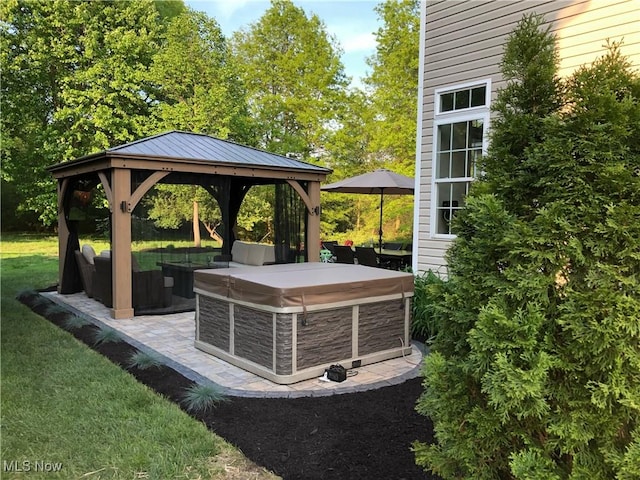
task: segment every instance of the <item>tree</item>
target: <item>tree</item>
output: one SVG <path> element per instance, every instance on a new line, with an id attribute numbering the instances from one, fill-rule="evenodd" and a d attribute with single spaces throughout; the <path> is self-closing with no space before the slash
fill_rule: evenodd
<path id="1" fill-rule="evenodd" d="M 542 178 L 546 178 L 548 170 L 547 162 L 530 154 L 530 150 L 543 140 L 552 114 L 562 108 L 564 101 L 563 86 L 557 75 L 558 54 L 555 45 L 555 38 L 546 31 L 531 29 L 526 36 L 522 35 L 507 44 L 502 61 L 503 75 L 511 80 L 493 105 L 493 109 L 498 115 L 492 122 L 492 132 L 491 153 L 482 160 L 479 170 L 485 172 L 484 178 L 490 190 L 503 198 L 506 204 L 517 209 L 519 214 L 534 213 L 540 205 L 540 197 L 544 192 L 545 186 L 534 187 Z"/>
<path id="2" fill-rule="evenodd" d="M 365 81 L 370 90 L 371 100 L 371 112 L 367 128 L 370 140 L 369 149 L 371 155 L 375 156 L 380 165 L 405 175 L 413 177 L 415 169 L 415 157 L 419 60 L 420 6 L 419 0 L 386 0 L 375 8 L 383 24 L 376 33 L 377 45 L 375 54 L 366 61 L 372 69 Z M 406 231 L 413 223 L 413 200 L 411 196 L 388 197 L 385 208 L 387 221 L 396 223 L 383 228 L 388 232 L 392 231 L 409 236 L 411 231 Z M 368 214 L 367 219 L 375 220 L 369 224 L 373 228 L 377 224 L 376 215 Z M 376 208 L 374 202 L 371 207 Z"/>
<path id="3" fill-rule="evenodd" d="M 240 141 L 250 141 L 250 127 L 244 91 L 238 77 L 238 69 L 229 50 L 227 41 L 216 21 L 199 12 L 187 9 L 169 23 L 163 37 L 162 46 L 154 57 L 150 75 L 157 87 L 158 102 L 152 110 L 155 122 L 153 126 L 155 132 L 175 129 L 208 134 L 225 139 L 230 137 Z M 157 195 L 149 196 L 150 212 L 157 225 L 168 228 L 178 228 L 184 221 L 192 220 L 194 245 L 200 246 L 200 218 L 212 238 L 221 240 L 215 228 L 220 222 L 220 211 L 214 199 L 203 189 L 192 186 L 172 185 L 161 185 L 156 188 Z"/>
<path id="4" fill-rule="evenodd" d="M 322 151 L 326 133 L 336 117 L 336 110 L 343 102 L 343 93 L 347 83 L 339 56 L 339 49 L 328 35 L 322 22 L 316 15 L 307 16 L 301 8 L 294 6 L 290 0 L 272 0 L 271 6 L 260 19 L 246 31 L 236 32 L 233 38 L 234 52 L 242 66 L 243 79 L 247 89 L 251 113 L 258 128 L 259 146 L 268 151 L 285 155 L 293 154 L 306 159 L 312 151 Z"/>
<path id="5" fill-rule="evenodd" d="M 399 173 L 414 176 L 415 154 L 419 60 L 420 5 L 419 0 L 386 0 L 375 8 L 383 23 L 376 33 L 377 45 L 375 54 L 366 61 L 372 69 L 371 73 L 365 80 L 371 92 L 373 115 L 369 126 L 371 137 L 371 150 L 382 156 L 384 161 L 391 163 Z"/>
<path id="6" fill-rule="evenodd" d="M 388 0 L 375 8 L 384 25 L 375 33 L 377 40 L 376 54 L 366 60 L 372 71 L 365 80 L 367 92 L 349 91 L 344 108 L 340 110 L 336 128 L 330 133 L 326 146 L 330 166 L 335 170 L 331 178 L 337 180 L 384 167 L 410 176 L 414 175 L 419 55 L 419 2 L 412 0 Z M 323 231 L 328 236 L 338 231 L 352 230 L 355 241 L 366 241 L 377 235 L 379 199 L 368 196 L 352 196 L 331 194 L 323 197 Z M 385 231 L 408 236 L 413 220 L 413 203 L 411 197 L 400 196 L 385 198 Z"/>
<path id="7" fill-rule="evenodd" d="M 248 115 L 244 91 L 239 79 L 238 68 L 235 64 L 226 40 L 217 22 L 200 12 L 187 9 L 169 23 L 160 48 L 153 59 L 153 65 L 150 70 L 151 78 L 157 86 L 158 103 L 154 106 L 153 113 L 156 120 L 155 131 L 175 129 L 208 134 L 225 139 L 230 137 L 238 141 L 249 142 Z"/>
<path id="8" fill-rule="evenodd" d="M 200 230 L 200 220 L 205 227 L 211 238 L 222 243 L 222 238 L 216 229 L 220 224 L 222 216 L 219 207 L 208 192 L 201 187 L 194 185 L 156 185 L 152 192 L 145 200 L 145 205 L 148 209 L 148 215 L 157 227 L 168 229 L 178 229 L 183 223 L 191 220 L 194 246 L 201 247 Z"/>
<path id="9" fill-rule="evenodd" d="M 449 279 L 442 287 L 435 309 L 440 328 L 425 367 L 425 389 L 417 409 L 433 419 L 438 443 L 431 445 L 415 444 L 417 462 L 446 478 L 513 479 L 638 478 L 640 473 L 640 255 L 640 79 L 614 44 L 605 56 L 578 70 L 562 87 L 556 77 L 557 63 L 554 40 L 541 17 L 525 17 L 508 40 L 502 67 L 508 86 L 500 92 L 488 156 L 483 168 L 487 175 L 472 187 L 466 206 L 454 219 L 457 237 L 448 253 Z"/>
<path id="10" fill-rule="evenodd" d="M 302 8 L 297 7 L 289 0 L 273 0 L 270 7 L 259 20 L 246 31 L 235 32 L 232 40 L 234 52 L 238 63 L 242 65 L 242 78 L 246 87 L 251 114 L 256 126 L 257 146 L 268 151 L 312 162 L 323 162 L 329 137 L 344 106 L 347 81 L 340 58 L 340 50 L 334 39 L 329 36 L 322 21 L 315 15 L 307 16 Z M 248 236 L 269 236 L 271 227 L 246 209 L 242 210 L 238 220 Z M 246 197 L 245 204 L 258 208 L 263 220 L 272 217 L 273 205 L 267 190 L 253 188 Z"/>
<path id="11" fill-rule="evenodd" d="M 157 10 L 161 19 L 163 19 L 163 24 L 165 24 L 166 19 L 171 19 L 175 17 L 184 12 L 186 8 L 182 0 L 154 0 L 154 3 Z"/>
<path id="12" fill-rule="evenodd" d="M 23 208 L 38 212 L 43 223 L 51 225 L 57 218 L 55 184 L 46 171 L 46 166 L 72 159 L 138 138 L 144 133 L 153 100 L 153 89 L 148 76 L 148 67 L 157 48 L 160 25 L 154 3 L 149 0 L 134 2 L 117 1 L 107 3 L 60 0 L 49 2 L 30 2 L 11 0 L 0 4 L 1 64 L 3 73 L 2 90 L 2 178 L 21 186 Z"/>
<path id="13" fill-rule="evenodd" d="M 347 92 L 347 100 L 343 109 L 339 112 L 338 121 L 339 127 L 332 130 L 327 137 L 323 159 L 327 166 L 333 169 L 330 181 L 334 181 L 376 170 L 380 165 L 375 155 L 370 152 L 369 147 L 371 140 L 370 133 L 367 127 L 370 123 L 367 118 L 372 114 L 370 100 L 363 91 L 357 89 Z M 370 218 L 378 217 L 374 214 L 376 206 L 371 207 L 371 202 L 368 196 L 330 193 L 325 193 L 322 199 L 323 210 L 322 214 L 321 231 L 323 238 L 331 238 L 337 232 L 344 232 L 352 230 L 356 237 L 363 228 L 363 216 L 366 212 Z M 379 200 L 373 199 L 373 204 L 379 205 Z"/>

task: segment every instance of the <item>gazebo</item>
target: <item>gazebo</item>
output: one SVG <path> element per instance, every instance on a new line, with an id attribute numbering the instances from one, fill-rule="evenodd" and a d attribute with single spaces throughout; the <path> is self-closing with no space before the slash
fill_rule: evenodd
<path id="1" fill-rule="evenodd" d="M 91 187 L 102 184 L 110 209 L 113 292 L 113 306 L 110 313 L 114 319 L 133 317 L 132 299 L 131 220 L 133 210 L 147 192 L 157 183 L 196 185 L 203 186 L 217 201 L 221 211 L 223 231 L 223 254 L 229 254 L 234 240 L 233 230 L 243 199 L 251 187 L 257 185 L 289 186 L 295 191 L 306 207 L 305 247 L 308 261 L 319 261 L 320 217 L 320 184 L 332 170 L 205 135 L 176 131 L 171 131 L 115 147 L 71 161 L 53 165 L 47 169 L 57 181 L 59 249 L 59 292 L 65 294 L 80 291 L 78 273 L 73 252 L 79 248 L 78 236 L 74 222 L 69 219 L 73 200 L 78 197 L 79 184 Z"/>

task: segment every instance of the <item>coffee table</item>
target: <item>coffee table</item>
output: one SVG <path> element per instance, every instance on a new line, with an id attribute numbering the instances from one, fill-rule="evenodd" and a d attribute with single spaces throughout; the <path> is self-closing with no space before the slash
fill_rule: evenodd
<path id="1" fill-rule="evenodd" d="M 228 262 L 211 262 L 207 264 L 190 262 L 185 261 L 183 262 L 158 262 L 158 265 L 162 267 L 163 276 L 174 278 L 173 294 L 179 296 L 186 298 L 195 298 L 195 294 L 193 290 L 193 272 L 197 270 L 205 269 L 224 268 L 228 268 Z"/>

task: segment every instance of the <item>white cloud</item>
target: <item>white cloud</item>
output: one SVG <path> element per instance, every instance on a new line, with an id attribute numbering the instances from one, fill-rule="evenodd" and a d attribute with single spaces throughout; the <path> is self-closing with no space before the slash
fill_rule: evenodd
<path id="1" fill-rule="evenodd" d="M 339 35 L 335 34 L 345 53 L 368 52 L 375 50 L 376 46 L 376 39 L 373 33 L 345 32 Z"/>
<path id="2" fill-rule="evenodd" d="M 204 11 L 208 14 L 216 19 L 220 23 L 225 23 L 230 20 L 234 19 L 235 16 L 241 14 L 245 7 L 257 3 L 262 4 L 259 9 L 263 10 L 270 5 L 264 0 L 188 0 L 186 3 L 195 10 Z"/>

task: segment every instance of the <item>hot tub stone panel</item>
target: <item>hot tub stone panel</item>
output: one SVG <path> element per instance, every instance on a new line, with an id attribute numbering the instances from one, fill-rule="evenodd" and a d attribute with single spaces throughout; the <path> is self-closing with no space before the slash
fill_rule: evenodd
<path id="1" fill-rule="evenodd" d="M 273 314 L 271 313 L 239 305 L 234 305 L 234 335 L 235 355 L 246 359 L 273 370 Z"/>
<path id="2" fill-rule="evenodd" d="M 229 303 L 201 295 L 199 297 L 199 340 L 228 352 L 230 344 L 230 340 Z"/>
<path id="3" fill-rule="evenodd" d="M 297 368 L 302 369 L 320 365 L 331 359 L 346 359 L 352 357 L 352 307 L 347 307 L 331 310 L 303 314 L 298 314 L 297 339 Z"/>
<path id="4" fill-rule="evenodd" d="M 404 339 L 405 331 L 404 333 L 405 304 L 404 300 L 397 300 L 393 301 L 379 302 L 368 304 L 360 305 L 359 310 L 359 320 L 358 351 L 359 355 L 365 355 L 376 352 L 400 347 Z"/>
<path id="5" fill-rule="evenodd" d="M 277 314 L 276 319 L 276 374 L 281 375 L 289 375 L 293 373 L 292 362 L 292 314 Z"/>

